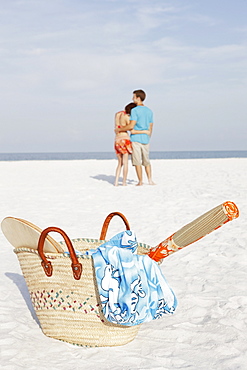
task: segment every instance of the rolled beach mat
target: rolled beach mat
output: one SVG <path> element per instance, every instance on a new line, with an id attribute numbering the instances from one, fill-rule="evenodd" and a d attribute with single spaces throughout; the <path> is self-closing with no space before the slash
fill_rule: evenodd
<path id="1" fill-rule="evenodd" d="M 161 262 L 164 258 L 177 251 L 197 241 L 213 231 L 219 228 L 226 223 L 238 217 L 239 215 L 239 211 L 237 207 L 233 202 L 228 201 L 212 209 L 194 220 L 186 225 L 169 237 L 160 243 L 155 247 L 150 249 L 148 256 L 158 262 Z"/>

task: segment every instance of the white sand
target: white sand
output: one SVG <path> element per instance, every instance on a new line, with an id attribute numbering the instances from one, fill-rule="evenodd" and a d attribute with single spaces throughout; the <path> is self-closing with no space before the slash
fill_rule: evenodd
<path id="1" fill-rule="evenodd" d="M 113 183 L 116 164 L 114 160 L 0 162 L 0 219 L 9 216 L 24 218 L 43 228 L 53 225 L 64 229 L 71 238 L 82 237 L 98 238 L 103 221 L 107 214 L 113 211 L 119 211 L 125 214 L 129 221 L 132 229 L 136 231 L 138 240 L 154 246 L 184 225 L 208 210 L 228 200 L 236 203 L 240 210 L 240 218 L 228 223 L 202 240 L 167 258 L 162 265 L 162 269 L 178 300 L 179 305 L 175 314 L 143 325 L 134 341 L 124 346 L 108 348 L 86 348 L 78 347 L 46 337 L 42 332 L 35 319 L 24 280 L 22 276 L 18 261 L 13 249 L 1 233 L 0 284 L 0 369 L 88 369 L 156 369 L 247 369 L 247 342 L 246 338 L 247 312 L 247 258 L 246 254 L 247 226 L 247 159 L 200 159 L 196 160 L 152 160 L 155 186 L 136 187 L 136 177 L 132 166 L 129 172 L 129 187 L 113 187 Z M 123 229 L 122 221 L 114 219 L 109 229 L 108 238 Z"/>

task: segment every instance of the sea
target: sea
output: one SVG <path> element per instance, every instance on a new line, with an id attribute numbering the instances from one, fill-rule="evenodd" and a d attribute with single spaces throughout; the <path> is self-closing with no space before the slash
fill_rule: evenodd
<path id="1" fill-rule="evenodd" d="M 49 153 L 43 152 L 41 153 L 0 153 L 0 161 L 12 161 L 47 160 L 87 160 L 91 159 L 102 160 L 107 160 L 116 159 L 115 152 L 53 152 Z M 150 158 L 155 160 L 156 159 L 189 159 L 212 158 L 247 158 L 247 151 L 241 151 L 154 151 L 150 152 Z"/>

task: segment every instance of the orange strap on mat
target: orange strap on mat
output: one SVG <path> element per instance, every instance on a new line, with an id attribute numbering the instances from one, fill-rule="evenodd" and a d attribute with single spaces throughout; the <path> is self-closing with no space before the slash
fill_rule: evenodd
<path id="1" fill-rule="evenodd" d="M 239 215 L 239 211 L 237 207 L 233 202 L 227 201 L 204 214 L 185 226 L 169 237 L 163 241 L 157 246 L 150 249 L 148 256 L 158 262 L 162 261 L 166 257 L 175 252 L 195 242 L 220 227 L 224 224 L 238 217 Z"/>

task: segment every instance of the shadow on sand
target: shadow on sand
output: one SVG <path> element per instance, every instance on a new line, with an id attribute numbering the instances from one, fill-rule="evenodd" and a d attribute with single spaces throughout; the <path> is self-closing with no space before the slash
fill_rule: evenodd
<path id="1" fill-rule="evenodd" d="M 32 316 L 33 318 L 37 323 L 40 327 L 40 324 L 33 307 L 31 301 L 29 292 L 24 278 L 22 275 L 15 273 L 8 273 L 8 272 L 4 274 L 14 282 L 20 291 Z"/>
<path id="2" fill-rule="evenodd" d="M 115 180 L 115 176 L 111 175 L 99 174 L 100 175 L 92 176 L 91 177 L 91 178 L 102 181 L 105 181 L 113 185 L 114 185 Z M 127 180 L 127 185 L 135 184 L 137 182 L 134 180 Z M 121 176 L 119 179 L 119 185 L 122 185 L 123 178 Z"/>

